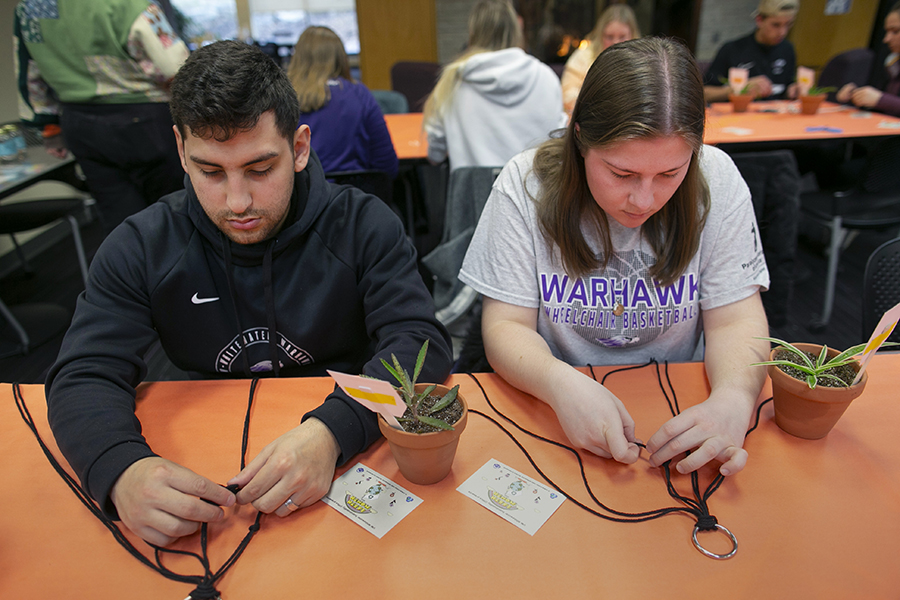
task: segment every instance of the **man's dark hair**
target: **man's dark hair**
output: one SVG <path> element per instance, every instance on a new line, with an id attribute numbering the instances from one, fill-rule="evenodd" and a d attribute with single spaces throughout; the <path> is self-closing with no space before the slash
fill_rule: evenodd
<path id="1" fill-rule="evenodd" d="M 170 108 L 173 119 L 182 136 L 186 136 L 189 130 L 195 136 L 225 141 L 237 134 L 255 127 L 261 115 L 269 111 L 274 111 L 276 127 L 281 135 L 291 142 L 299 123 L 300 113 L 297 96 L 287 76 L 275 62 L 258 48 L 238 41 L 226 40 L 214 43 L 199 49 L 190 56 L 174 77 L 171 88 Z"/>

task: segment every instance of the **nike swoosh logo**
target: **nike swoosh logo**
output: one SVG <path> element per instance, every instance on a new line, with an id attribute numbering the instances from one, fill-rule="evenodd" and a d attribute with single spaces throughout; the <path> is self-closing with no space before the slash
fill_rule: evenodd
<path id="1" fill-rule="evenodd" d="M 191 299 L 191 302 L 196 305 L 217 301 L 219 300 L 219 297 L 203 298 L 199 298 L 198 293 L 195 293 Z"/>

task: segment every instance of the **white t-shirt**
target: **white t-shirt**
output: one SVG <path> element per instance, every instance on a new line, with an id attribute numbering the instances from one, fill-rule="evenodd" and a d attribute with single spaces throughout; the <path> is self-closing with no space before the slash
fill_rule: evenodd
<path id="1" fill-rule="evenodd" d="M 577 280 L 564 271 L 558 246 L 547 242 L 537 223 L 535 201 L 540 183 L 532 171 L 533 149 L 513 158 L 497 179 L 476 230 L 458 278 L 484 295 L 517 306 L 539 309 L 537 332 L 546 340 L 554 356 L 572 365 L 640 364 L 652 358 L 677 362 L 702 359 L 702 311 L 740 301 L 770 283 L 748 188 L 729 156 L 712 146 L 703 147 L 700 165 L 710 190 L 711 205 L 698 250 L 683 275 L 672 286 L 654 287 L 647 271 L 657 260 L 640 227 L 630 229 L 609 218 L 610 231 L 614 252 L 606 267 Z M 599 257 L 601 244 L 588 227 L 583 230 L 590 246 Z"/>

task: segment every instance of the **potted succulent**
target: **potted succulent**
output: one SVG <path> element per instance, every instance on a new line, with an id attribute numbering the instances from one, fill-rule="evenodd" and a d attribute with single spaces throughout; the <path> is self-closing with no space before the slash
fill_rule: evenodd
<path id="1" fill-rule="evenodd" d="M 449 389 L 441 385 L 416 383 L 425 359 L 428 345 L 427 339 L 418 355 L 412 379 L 393 354 L 391 364 L 382 359 L 382 363 L 400 385 L 394 387 L 407 406 L 405 413 L 397 419 L 404 429 L 399 430 L 387 424 L 383 417 L 379 417 L 379 427 L 389 444 L 402 474 L 410 482 L 418 484 L 431 484 L 443 480 L 450 471 L 460 436 L 466 425 L 468 408 L 465 399 L 458 393 L 459 385 Z"/>
<path id="2" fill-rule="evenodd" d="M 853 384 L 860 367 L 855 357 L 865 350 L 867 344 L 860 344 L 842 352 L 820 345 L 799 343 L 793 344 L 774 338 L 761 338 L 776 344 L 772 350 L 768 361 L 755 363 L 754 366 L 765 366 L 772 381 L 776 425 L 788 433 L 806 439 L 819 439 L 828 434 L 854 398 L 863 393 L 869 375 L 864 372 L 860 382 Z"/>
<path id="3" fill-rule="evenodd" d="M 814 86 L 804 95 L 800 95 L 800 105 L 802 114 L 816 114 L 821 104 L 826 98 L 829 92 L 835 91 L 835 87 L 820 87 Z"/>
<path id="4" fill-rule="evenodd" d="M 747 111 L 750 103 L 754 100 L 754 96 L 750 91 L 749 83 L 747 83 L 736 93 L 729 93 L 728 97 L 734 113 L 742 113 Z M 724 78 L 720 78 L 720 82 L 724 85 L 729 85 L 728 79 Z"/>

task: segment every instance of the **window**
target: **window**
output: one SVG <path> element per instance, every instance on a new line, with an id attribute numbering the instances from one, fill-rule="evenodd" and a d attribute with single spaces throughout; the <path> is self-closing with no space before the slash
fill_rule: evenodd
<path id="1" fill-rule="evenodd" d="M 326 26 L 334 30 L 342 40 L 348 54 L 358 54 L 360 48 L 355 5 L 355 0 L 171 0 L 172 5 L 185 16 L 183 30 L 184 37 L 195 45 L 219 39 L 252 39 L 261 44 L 270 43 L 293 47 L 303 30 L 312 25 Z M 243 14 L 249 14 L 250 23 L 238 23 L 237 3 L 241 3 Z"/>

